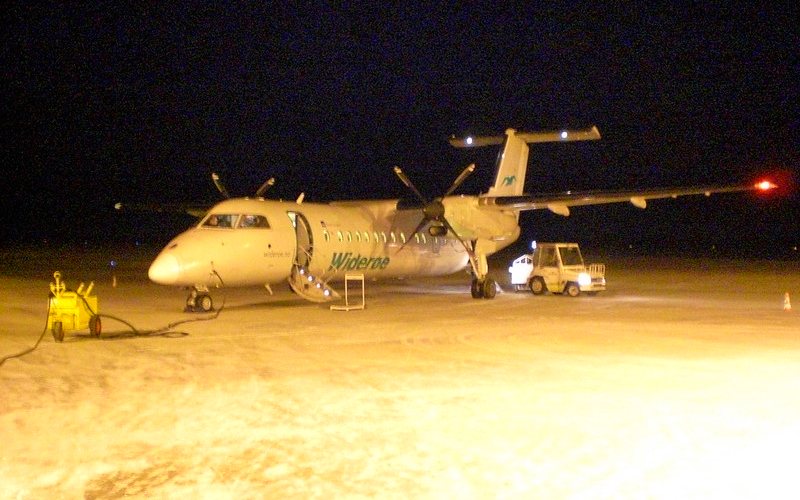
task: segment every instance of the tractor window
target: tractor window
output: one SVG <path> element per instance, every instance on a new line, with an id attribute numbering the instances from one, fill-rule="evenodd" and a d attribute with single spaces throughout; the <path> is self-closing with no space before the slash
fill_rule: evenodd
<path id="1" fill-rule="evenodd" d="M 580 251 L 578 247 L 561 247 L 559 248 L 562 264 L 562 265 L 567 266 L 578 266 L 583 265 L 583 261 L 581 257 Z"/>
<path id="2" fill-rule="evenodd" d="M 557 250 L 553 247 L 548 247 L 541 250 L 540 265 L 542 266 L 551 267 L 558 266 L 557 258 L 555 250 Z"/>

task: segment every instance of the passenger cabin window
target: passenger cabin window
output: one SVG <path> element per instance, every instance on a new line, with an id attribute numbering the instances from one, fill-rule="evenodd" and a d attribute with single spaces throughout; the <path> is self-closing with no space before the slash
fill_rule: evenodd
<path id="1" fill-rule="evenodd" d="M 270 227 L 266 217 L 259 215 L 254 215 L 246 214 L 248 215 L 243 215 L 240 219 L 238 227 L 245 228 L 268 228 Z"/>
<path id="2" fill-rule="evenodd" d="M 238 215 L 230 214 L 211 214 L 202 222 L 202 227 L 215 228 L 232 228 L 234 224 L 238 217 Z"/>

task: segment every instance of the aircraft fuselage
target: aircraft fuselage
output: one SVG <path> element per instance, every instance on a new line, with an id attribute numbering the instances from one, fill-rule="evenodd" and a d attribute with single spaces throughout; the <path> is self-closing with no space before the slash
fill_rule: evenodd
<path id="1" fill-rule="evenodd" d="M 156 283 L 177 286 L 242 286 L 278 283 L 288 279 L 295 267 L 299 266 L 327 281 L 341 279 L 347 271 L 361 273 L 370 278 L 448 275 L 464 269 L 468 264 L 468 254 L 460 242 L 452 235 L 432 236 L 425 231 L 412 234 L 420 219 L 418 210 L 396 211 L 397 200 L 379 200 L 328 204 L 298 203 L 270 200 L 241 198 L 227 200 L 215 205 L 197 225 L 174 238 L 162 251 L 149 268 L 149 277 Z M 511 218 L 508 245 L 517 237 L 519 229 L 515 219 Z M 224 224 L 211 225 L 212 218 L 224 220 Z M 248 225 L 251 220 L 260 220 L 260 225 Z"/>

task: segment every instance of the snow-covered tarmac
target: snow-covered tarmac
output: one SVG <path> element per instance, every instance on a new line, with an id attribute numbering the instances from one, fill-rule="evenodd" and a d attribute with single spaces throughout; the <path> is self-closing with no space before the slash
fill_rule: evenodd
<path id="1" fill-rule="evenodd" d="M 493 300 L 472 300 L 466 274 L 437 279 L 367 283 L 367 309 L 340 313 L 299 299 L 282 286 L 271 297 L 261 288 L 218 291 L 214 299 L 225 306 L 217 318 L 179 324 L 166 336 L 132 336 L 127 325 L 104 317 L 102 339 L 91 338 L 86 331 L 68 332 L 64 343 L 56 343 L 48 331 L 35 352 L 5 361 L 0 370 L 0 498 L 798 498 L 797 462 L 800 451 L 800 262 L 635 259 L 606 261 L 609 291 L 594 297 L 535 296 L 511 292 L 505 269 L 515 254 L 492 262 L 503 291 Z M 72 261 L 62 271 L 69 287 L 94 279 L 101 313 L 120 317 L 143 332 L 199 316 L 181 313 L 185 292 L 147 282 L 145 260 L 120 265 L 115 288 L 101 258 Z M 7 269 L 0 279 L 0 358 L 32 346 L 45 327 L 48 286 L 59 259 L 37 264 L 34 257 L 24 270 Z M 794 312 L 782 310 L 787 290 L 796 303 Z"/>

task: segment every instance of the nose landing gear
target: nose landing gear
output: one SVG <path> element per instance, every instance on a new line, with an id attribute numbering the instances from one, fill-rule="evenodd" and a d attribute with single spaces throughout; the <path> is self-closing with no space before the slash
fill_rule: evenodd
<path id="1" fill-rule="evenodd" d="M 186 300 L 186 305 L 185 312 L 209 312 L 213 310 L 213 301 L 207 288 L 203 287 L 192 287 L 189 295 Z"/>

